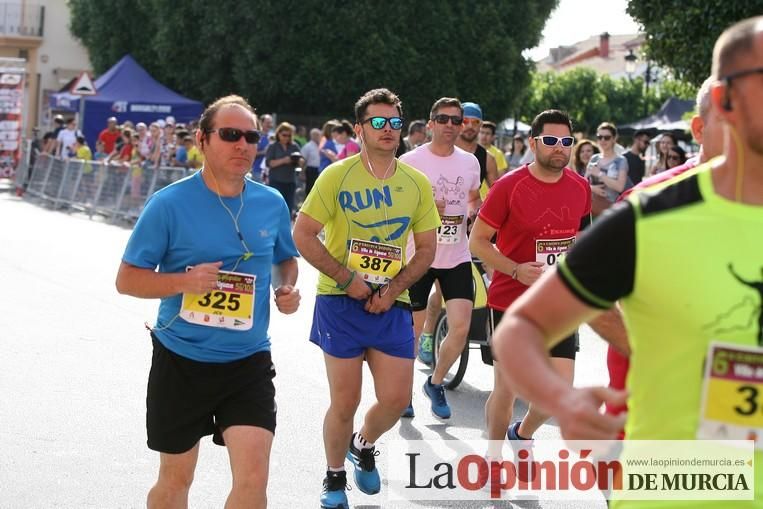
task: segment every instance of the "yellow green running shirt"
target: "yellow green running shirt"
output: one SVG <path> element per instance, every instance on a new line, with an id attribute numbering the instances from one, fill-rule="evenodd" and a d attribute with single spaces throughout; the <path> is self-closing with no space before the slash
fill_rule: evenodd
<path id="1" fill-rule="evenodd" d="M 635 440 L 676 440 L 695 439 L 698 433 L 705 359 L 710 341 L 759 348 L 763 342 L 763 208 L 732 202 L 716 194 L 713 188 L 710 166 L 706 166 L 687 178 L 662 189 L 643 192 L 616 206 L 583 234 L 559 267 L 559 274 L 566 285 L 581 301 L 598 308 L 610 308 L 619 300 L 628 332 L 632 353 L 627 381 L 629 414 L 626 426 L 626 437 Z M 616 501 L 612 508 L 750 508 L 763 506 L 763 456 L 759 437 L 755 458 L 755 501 L 660 502 Z M 729 412 L 735 405 L 746 409 L 748 396 L 740 392 L 737 401 L 729 402 Z M 757 413 L 763 406 L 762 393 L 758 398 Z"/>
<path id="2" fill-rule="evenodd" d="M 435 205 L 430 182 L 424 174 L 397 160 L 395 172 L 387 179 L 377 179 L 365 169 L 359 154 L 336 162 L 322 171 L 300 211 L 319 222 L 325 226 L 325 245 L 330 254 L 340 263 L 351 268 L 371 284 L 379 284 L 383 277 L 393 277 L 406 262 L 406 243 L 410 232 L 419 233 L 440 227 L 440 219 Z M 318 295 L 341 295 L 346 293 L 336 287 L 337 282 L 321 272 L 318 282 Z M 410 303 L 407 290 L 397 298 L 403 302 Z M 354 239 L 353 247 L 354 251 L 349 250 Z"/>

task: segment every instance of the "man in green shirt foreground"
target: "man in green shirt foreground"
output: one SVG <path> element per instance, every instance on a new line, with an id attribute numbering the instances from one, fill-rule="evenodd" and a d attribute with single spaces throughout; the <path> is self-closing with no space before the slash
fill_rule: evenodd
<path id="1" fill-rule="evenodd" d="M 557 418 L 565 439 L 614 439 L 624 422 L 629 440 L 684 440 L 718 438 L 755 440 L 755 501 L 723 503 L 732 507 L 758 507 L 763 496 L 763 429 L 758 394 L 763 387 L 763 377 L 754 376 L 738 388 L 733 397 L 714 400 L 710 390 L 703 397 L 703 386 L 712 382 L 704 364 L 714 362 L 719 349 L 732 356 L 762 355 L 763 295 L 760 290 L 763 273 L 763 33 L 763 16 L 739 22 L 725 31 L 715 44 L 712 71 L 716 80 L 711 91 L 712 106 L 724 122 L 724 160 L 699 166 L 692 174 L 663 189 L 641 193 L 614 207 L 583 236 L 556 270 L 549 271 L 508 310 L 494 336 L 493 350 L 503 374 L 525 398 Z M 620 300 L 629 338 L 621 349 L 630 352 L 629 394 L 601 387 L 573 388 L 550 367 L 547 350 L 577 327 L 616 303 Z M 614 501 L 612 508 L 649 507 L 719 507 L 718 502 L 666 501 Z M 600 414 L 601 403 L 622 404 L 628 398 L 629 416 Z M 702 409 L 721 409 L 713 420 Z"/>

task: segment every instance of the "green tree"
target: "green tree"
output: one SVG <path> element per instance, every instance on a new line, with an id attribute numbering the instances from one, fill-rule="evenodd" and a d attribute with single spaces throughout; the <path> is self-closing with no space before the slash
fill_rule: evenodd
<path id="1" fill-rule="evenodd" d="M 245 96 L 262 111 L 353 117 L 352 105 L 361 93 L 371 88 L 388 87 L 402 96 L 406 118 L 424 117 L 435 98 L 448 95 L 480 103 L 488 117 L 499 120 L 513 111 L 530 79 L 531 65 L 520 53 L 538 44 L 546 20 L 559 0 L 538 0 L 529 4 L 519 0 L 489 0 L 473 3 L 456 0 L 420 0 L 416 2 L 358 0 L 350 4 L 311 0 L 252 1 L 244 4 L 239 0 L 179 3 L 169 0 L 68 0 L 72 13 L 71 31 L 88 49 L 96 73 L 102 73 L 128 52 L 160 81 L 179 92 L 206 102 L 225 94 L 236 93 Z"/>
<path id="2" fill-rule="evenodd" d="M 536 114 L 544 110 L 552 108 L 561 109 L 569 113 L 573 121 L 573 129 L 591 135 L 601 122 L 608 121 L 618 125 L 638 120 L 644 116 L 644 111 L 651 113 L 657 110 L 666 99 L 673 96 L 684 99 L 693 99 L 697 89 L 693 86 L 671 80 L 661 82 L 650 88 L 646 96 L 643 79 L 639 78 L 631 80 L 625 78 L 615 79 L 586 68 L 578 68 L 563 73 L 549 72 L 533 74 L 530 88 L 520 111 L 520 118 L 529 123 Z"/>
<path id="3" fill-rule="evenodd" d="M 712 51 L 716 39 L 726 28 L 737 21 L 763 13 L 763 0 L 728 1 L 724 0 L 629 0 L 627 11 L 643 28 L 647 36 L 647 56 L 660 65 L 671 69 L 677 78 L 698 86 L 710 75 Z"/>

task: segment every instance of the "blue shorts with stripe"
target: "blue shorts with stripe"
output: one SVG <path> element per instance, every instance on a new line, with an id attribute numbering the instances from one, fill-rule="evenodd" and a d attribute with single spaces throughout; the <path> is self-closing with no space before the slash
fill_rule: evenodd
<path id="1" fill-rule="evenodd" d="M 384 313 L 376 314 L 369 313 L 364 309 L 365 301 L 357 300 L 344 295 L 337 296 L 329 295 L 317 295 L 312 326 L 309 340 L 319 346 L 325 353 L 338 358 L 353 358 L 363 355 L 367 349 L 374 349 L 392 356 L 410 359 L 415 359 L 412 315 L 409 306 L 399 302 Z"/>

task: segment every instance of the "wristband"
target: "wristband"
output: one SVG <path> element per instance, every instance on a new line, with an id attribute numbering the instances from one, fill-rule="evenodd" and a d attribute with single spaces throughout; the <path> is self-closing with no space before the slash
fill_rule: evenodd
<path id="1" fill-rule="evenodd" d="M 519 265 L 520 264 L 516 264 L 511 274 L 511 278 L 515 280 L 517 279 L 517 272 Z"/>
<path id="2" fill-rule="evenodd" d="M 343 291 L 348 287 L 349 287 L 352 282 L 353 281 L 356 274 L 355 271 L 351 271 L 351 274 L 348 280 L 343 284 L 337 284 L 336 287 L 337 288 Z"/>

